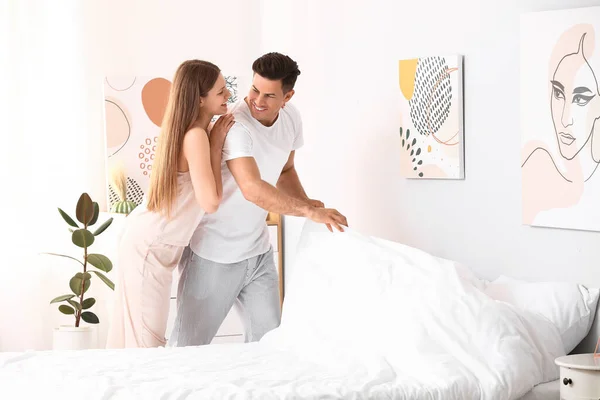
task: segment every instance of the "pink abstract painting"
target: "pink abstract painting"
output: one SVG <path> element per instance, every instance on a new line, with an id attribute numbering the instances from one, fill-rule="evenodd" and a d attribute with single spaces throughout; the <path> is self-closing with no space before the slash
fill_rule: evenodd
<path id="1" fill-rule="evenodd" d="M 139 205 L 147 192 L 148 188 L 162 121 L 167 104 L 171 87 L 171 83 L 169 79 L 162 77 L 148 77 L 132 76 L 118 77 L 105 77 L 104 86 L 104 113 L 105 119 L 106 169 L 108 175 L 115 166 L 123 167 L 127 180 L 127 199 Z M 228 88 L 232 94 L 229 103 L 237 101 L 237 77 L 226 75 L 225 79 Z M 109 208 L 120 199 L 107 179 L 108 204 Z"/>

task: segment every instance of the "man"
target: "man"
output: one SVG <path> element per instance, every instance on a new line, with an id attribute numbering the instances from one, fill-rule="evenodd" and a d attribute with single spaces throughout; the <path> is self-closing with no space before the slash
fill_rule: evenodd
<path id="1" fill-rule="evenodd" d="M 269 53 L 256 60 L 253 65 L 253 83 L 248 96 L 234 105 L 232 109 L 236 122 L 229 132 L 223 150 L 223 160 L 228 168 L 222 168 L 223 201 L 215 213 L 205 215 L 191 240 L 190 249 L 184 255 L 178 292 L 178 309 L 170 344 L 176 346 L 209 344 L 237 298 L 241 303 L 247 341 L 257 341 L 267 332 L 277 327 L 280 321 L 279 285 L 266 222 L 267 212 L 305 217 L 341 231 L 347 224 L 346 218 L 335 209 L 324 208 L 323 202 L 307 198 L 294 166 L 294 153 L 303 144 L 302 123 L 298 110 L 289 103 L 294 94 L 294 85 L 300 72 L 296 62 L 287 56 L 277 53 Z"/>

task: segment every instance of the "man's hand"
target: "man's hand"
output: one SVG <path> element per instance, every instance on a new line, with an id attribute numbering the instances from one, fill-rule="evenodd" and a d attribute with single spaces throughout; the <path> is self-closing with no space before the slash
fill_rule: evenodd
<path id="1" fill-rule="evenodd" d="M 344 231 L 341 225 L 348 227 L 347 218 L 337 211 L 338 210 L 327 208 L 319 208 L 313 207 L 307 217 L 311 220 L 318 223 L 322 223 L 326 225 L 331 232 L 333 233 L 332 226 L 336 228 L 338 231 L 342 232 Z"/>
<path id="2" fill-rule="evenodd" d="M 325 207 L 324 203 L 318 200 L 313 199 L 309 199 L 305 201 L 311 206 L 317 208 L 323 208 Z M 330 224 L 327 223 L 325 224 L 330 232 L 333 232 L 332 228 Z"/>
<path id="3" fill-rule="evenodd" d="M 317 208 L 324 208 L 324 203 L 318 200 L 310 199 L 308 199 L 307 202 L 310 206 Z"/>

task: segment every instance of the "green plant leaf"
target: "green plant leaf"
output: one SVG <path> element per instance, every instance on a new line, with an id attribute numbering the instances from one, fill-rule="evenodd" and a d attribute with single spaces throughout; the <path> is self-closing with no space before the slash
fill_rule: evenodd
<path id="1" fill-rule="evenodd" d="M 113 267 L 112 263 L 109 258 L 105 256 L 100 254 L 89 254 L 87 258 L 88 263 L 89 263 L 95 267 L 105 272 L 109 272 L 111 271 Z"/>
<path id="2" fill-rule="evenodd" d="M 72 242 L 79 247 L 84 248 L 88 247 L 93 244 L 95 239 L 92 233 L 86 229 L 79 229 L 74 231 L 72 235 Z"/>
<path id="3" fill-rule="evenodd" d="M 79 227 L 75 221 L 66 213 L 60 208 L 58 208 L 58 210 L 63 219 L 71 226 L 76 228 L 80 228 Z"/>
<path id="4" fill-rule="evenodd" d="M 99 227 L 94 231 L 93 235 L 96 236 L 100 235 L 100 234 L 110 226 L 113 220 L 112 216 Z"/>
<path id="5" fill-rule="evenodd" d="M 60 312 L 64 313 L 62 314 L 70 315 L 75 313 L 75 311 L 72 307 L 65 305 L 60 305 L 58 308 Z"/>
<path id="6" fill-rule="evenodd" d="M 97 301 L 93 298 L 87 298 L 89 299 L 85 299 L 82 304 L 82 308 L 85 309 L 83 310 L 91 308 L 96 302 Z"/>
<path id="7" fill-rule="evenodd" d="M 72 291 L 75 295 L 80 296 L 81 294 L 81 289 L 82 279 L 76 276 L 75 276 L 70 279 L 69 285 Z"/>
<path id="8" fill-rule="evenodd" d="M 78 295 L 76 296 L 81 296 L 81 289 L 83 278 L 83 274 L 79 273 L 72 277 L 69 283 L 69 285 L 74 294 Z M 88 279 L 86 279 L 84 285 L 84 289 L 83 293 L 85 293 L 89 288 L 92 282 Z M 90 274 L 85 273 L 88 275 Z"/>
<path id="9" fill-rule="evenodd" d="M 83 279 L 87 280 L 91 279 L 92 276 L 87 272 L 83 273 L 79 272 L 80 273 L 76 273 L 75 277 L 80 278 L 78 279 Z"/>
<path id="10" fill-rule="evenodd" d="M 94 206 L 92 201 L 90 197 L 87 193 L 83 193 L 80 197 L 77 204 L 76 211 L 76 216 L 78 220 L 82 223 L 87 225 L 92 219 L 94 215 Z"/>
<path id="11" fill-rule="evenodd" d="M 90 271 L 96 274 L 110 289 L 114 290 L 114 284 L 111 280 L 101 273 L 97 271 Z"/>
<path id="12" fill-rule="evenodd" d="M 87 311 L 86 311 L 81 314 L 81 318 L 86 322 L 92 324 L 97 324 L 99 323 L 99 319 L 98 318 L 94 313 Z"/>
<path id="13" fill-rule="evenodd" d="M 82 307 L 80 303 L 72 300 L 67 300 L 68 303 L 76 309 L 80 311 L 81 311 Z"/>
<path id="14" fill-rule="evenodd" d="M 94 210 L 93 211 L 93 215 L 92 219 L 89 223 L 88 225 L 90 226 L 95 224 L 97 221 L 99 214 L 99 206 L 97 202 L 93 202 L 93 206 Z"/>
<path id="15" fill-rule="evenodd" d="M 65 295 L 57 297 L 52 300 L 51 300 L 50 304 L 51 304 L 64 301 L 67 300 L 69 300 L 75 296 L 72 294 L 67 294 L 69 295 Z"/>
<path id="16" fill-rule="evenodd" d="M 40 253 L 43 254 L 55 256 L 67 258 L 71 259 L 77 262 L 83 266 L 83 263 L 79 260 L 73 257 L 65 255 L 54 253 Z"/>

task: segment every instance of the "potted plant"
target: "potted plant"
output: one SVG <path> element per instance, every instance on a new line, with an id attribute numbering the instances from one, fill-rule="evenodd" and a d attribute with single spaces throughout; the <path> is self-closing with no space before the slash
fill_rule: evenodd
<path id="1" fill-rule="evenodd" d="M 94 242 L 95 238 L 103 232 L 111 225 L 113 218 L 107 220 L 92 232 L 88 228 L 96 224 L 99 214 L 99 208 L 98 203 L 94 202 L 87 193 L 83 193 L 79 198 L 76 208 L 76 218 L 82 226 L 76 222 L 66 213 L 62 209 L 58 208 L 59 213 L 70 228 L 72 243 L 81 249 L 83 253 L 82 259 L 75 258 L 67 255 L 52 253 L 44 253 L 51 255 L 71 259 L 80 264 L 80 270 L 69 280 L 69 286 L 72 293 L 59 296 L 51 300 L 50 304 L 59 303 L 58 309 L 62 314 L 73 315 L 75 325 L 63 326 L 54 329 L 53 348 L 58 350 L 65 349 L 84 349 L 92 347 L 94 340 L 94 332 L 90 326 L 81 326 L 81 321 L 91 324 L 99 324 L 99 318 L 90 310 L 97 301 L 92 297 L 85 297 L 90 287 L 92 278 L 95 275 L 112 290 L 114 290 L 114 284 L 104 273 L 110 272 L 113 266 L 109 258 L 101 254 L 90 253 L 88 249 Z"/>
<path id="2" fill-rule="evenodd" d="M 113 168 L 111 172 L 111 182 L 114 189 L 118 196 L 119 200 L 114 203 L 111 208 L 111 213 L 130 214 L 136 207 L 136 203 L 132 201 L 127 198 L 127 180 L 123 166 L 119 164 Z"/>

